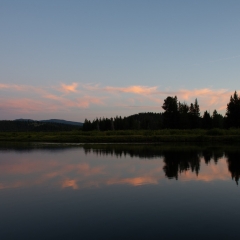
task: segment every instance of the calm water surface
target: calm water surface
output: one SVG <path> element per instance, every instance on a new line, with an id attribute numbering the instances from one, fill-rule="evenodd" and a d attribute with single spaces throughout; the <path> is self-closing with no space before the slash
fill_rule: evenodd
<path id="1" fill-rule="evenodd" d="M 240 151 L 237 146 L 208 146 L 180 145 L 101 145 L 66 147 L 62 146 L 4 146 L 0 146 L 0 239 L 59 239 L 193 239 L 240 239 L 239 223 L 240 217 L 240 190 L 238 184 L 240 173 Z"/>

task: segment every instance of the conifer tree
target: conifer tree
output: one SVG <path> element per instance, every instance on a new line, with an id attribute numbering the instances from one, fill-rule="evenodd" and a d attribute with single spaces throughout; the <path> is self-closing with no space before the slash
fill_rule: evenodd
<path id="1" fill-rule="evenodd" d="M 179 124 L 179 128 L 184 129 L 188 129 L 190 127 L 189 110 L 190 109 L 188 105 L 184 102 L 185 103 L 180 103 L 179 101 L 178 108 L 180 116 Z"/>
<path id="2" fill-rule="evenodd" d="M 172 97 L 168 96 L 164 101 L 163 105 L 162 107 L 165 111 L 163 115 L 164 115 L 163 123 L 165 128 L 178 128 L 179 123 L 179 119 L 178 102 L 177 97 Z"/>
<path id="3" fill-rule="evenodd" d="M 191 128 L 199 128 L 200 126 L 200 110 L 199 105 L 197 99 L 195 99 L 194 105 L 192 102 L 190 105 L 189 111 L 191 126 Z"/>
<path id="4" fill-rule="evenodd" d="M 213 111 L 212 120 L 212 127 L 215 128 L 222 128 L 223 126 L 223 116 L 221 114 L 217 114 L 219 113 L 215 110 Z"/>
<path id="5" fill-rule="evenodd" d="M 240 98 L 238 96 L 237 92 L 235 91 L 233 96 L 230 97 L 230 101 L 227 105 L 226 113 L 227 119 L 227 126 L 230 127 L 240 127 Z"/>
<path id="6" fill-rule="evenodd" d="M 202 122 L 202 126 L 203 128 L 208 129 L 212 128 L 212 119 L 209 113 L 210 112 L 205 111 L 203 115 Z"/>

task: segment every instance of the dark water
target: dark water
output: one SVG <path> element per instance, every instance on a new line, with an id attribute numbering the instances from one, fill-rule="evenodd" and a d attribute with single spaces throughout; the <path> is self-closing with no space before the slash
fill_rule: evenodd
<path id="1" fill-rule="evenodd" d="M 238 184 L 240 173 L 240 151 L 237 146 L 200 146 L 175 144 L 158 146 L 148 145 L 102 145 L 66 147 L 60 146 L 40 147 L 24 146 L 0 146 L 0 239 L 59 239 L 204 239 L 240 239 L 239 225 L 240 215 L 240 190 Z"/>

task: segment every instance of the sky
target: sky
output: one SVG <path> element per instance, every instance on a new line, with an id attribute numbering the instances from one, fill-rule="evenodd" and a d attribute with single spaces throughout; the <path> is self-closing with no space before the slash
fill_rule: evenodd
<path id="1" fill-rule="evenodd" d="M 164 99 L 168 96 L 177 96 L 180 102 L 193 103 L 197 97 L 200 107 L 201 115 L 206 110 L 212 113 L 214 109 L 224 115 L 231 95 L 236 91 L 240 91 L 240 30 L 240 1 L 236 0 L 135 0 L 40 0 L 0 0 L 0 120 L 11 120 L 19 118 L 29 118 L 38 120 L 55 118 L 83 122 L 85 118 L 91 120 L 101 117 L 127 116 L 142 112 L 161 112 Z"/>

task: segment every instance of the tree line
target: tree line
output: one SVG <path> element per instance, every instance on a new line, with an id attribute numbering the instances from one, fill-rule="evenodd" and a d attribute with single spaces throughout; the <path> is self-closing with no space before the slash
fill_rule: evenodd
<path id="1" fill-rule="evenodd" d="M 200 128 L 204 129 L 219 128 L 240 128 L 240 98 L 235 90 L 226 108 L 226 112 L 225 116 L 218 113 L 215 109 L 212 114 L 206 110 L 201 117 L 200 108 L 197 98 L 193 103 L 187 104 L 186 102 L 182 102 L 178 101 L 177 96 L 173 97 L 169 96 L 164 100 L 162 107 L 164 112 L 160 113 L 156 113 L 150 112 L 137 114 L 126 117 L 117 116 L 114 118 L 97 118 L 92 121 L 85 119 L 83 126 L 83 130 L 86 131 L 99 130 L 97 131 L 120 130 L 144 130 L 171 129 L 195 129 Z"/>

